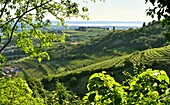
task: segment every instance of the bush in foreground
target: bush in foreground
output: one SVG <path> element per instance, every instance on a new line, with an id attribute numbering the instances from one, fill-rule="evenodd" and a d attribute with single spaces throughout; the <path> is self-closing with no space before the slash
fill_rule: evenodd
<path id="1" fill-rule="evenodd" d="M 28 86 L 28 85 L 25 80 L 23 80 L 19 78 L 0 78 L 0 104 L 3 105 L 43 105 L 43 99 L 39 98 L 36 98 L 32 97 L 32 93 L 33 93 L 31 89 Z"/>
<path id="2" fill-rule="evenodd" d="M 170 91 L 169 93 L 170 88 L 168 87 L 170 84 L 169 78 L 164 70 L 157 70 L 147 69 L 146 71 L 142 72 L 136 71 L 132 77 L 130 74 L 130 78 L 125 81 L 126 86 L 121 84 L 117 82 L 116 82 L 114 78 L 104 72 L 100 73 L 96 73 L 92 75 L 89 79 L 87 87 L 89 91 L 83 99 L 84 100 L 79 100 L 79 98 L 75 95 L 70 93 L 63 85 L 56 81 L 55 88 L 52 90 L 47 90 L 50 88 L 44 88 L 44 87 L 39 80 L 36 80 L 26 81 L 19 78 L 0 78 L 0 104 L 5 105 L 3 104 L 12 105 L 40 105 L 44 104 L 53 105 L 81 105 L 79 104 L 87 105 L 91 105 L 89 104 L 96 105 L 166 105 L 170 104 Z M 139 70 L 142 71 L 143 69 Z"/>
<path id="3" fill-rule="evenodd" d="M 120 84 L 114 80 L 114 78 L 104 72 L 100 73 L 96 73 L 92 75 L 89 79 L 89 83 L 88 83 L 87 87 L 89 91 L 85 97 L 83 98 L 84 102 L 83 104 L 90 104 L 101 105 L 99 104 L 112 105 L 165 105 L 170 104 L 170 94 L 168 86 L 169 84 L 169 79 L 165 71 L 161 70 L 157 70 L 147 69 L 147 70 L 141 73 L 131 77 L 128 81 L 127 85 L 125 86 Z"/>

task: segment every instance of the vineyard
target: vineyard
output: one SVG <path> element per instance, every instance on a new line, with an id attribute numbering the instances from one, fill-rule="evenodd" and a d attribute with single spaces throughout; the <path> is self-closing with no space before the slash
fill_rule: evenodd
<path id="1" fill-rule="evenodd" d="M 83 94 L 86 90 L 87 92 L 86 87 L 82 87 L 80 86 L 85 86 L 87 85 L 87 81 L 88 77 L 94 73 L 103 71 L 107 71 L 110 75 L 114 76 L 116 80 L 120 82 L 126 79 L 122 72 L 126 70 L 127 71 L 131 72 L 133 69 L 133 65 L 139 65 L 144 66 L 147 68 L 163 69 L 168 72 L 166 73 L 170 76 L 170 71 L 167 71 L 170 69 L 168 65 L 170 65 L 170 45 L 162 47 L 150 49 L 142 51 L 137 51 L 131 54 L 129 54 L 121 56 L 116 56 L 111 58 L 109 57 L 105 57 L 108 59 L 103 60 L 104 58 L 99 59 L 94 61 L 90 59 L 82 60 L 74 60 L 62 62 L 52 61 L 39 64 L 31 60 L 29 61 L 23 61 L 22 64 L 30 68 L 23 70 L 23 71 L 20 76 L 26 79 L 34 78 L 38 78 L 43 79 L 45 75 L 45 77 L 49 77 L 49 76 L 54 80 L 58 80 L 61 82 L 65 83 L 66 86 L 70 87 L 70 89 L 80 95 L 85 95 Z"/>
<path id="2" fill-rule="evenodd" d="M 92 73 L 98 71 L 106 70 L 116 71 L 116 69 L 122 68 L 123 70 L 127 68 L 123 67 L 125 66 L 126 61 L 128 61 L 136 65 L 141 65 L 139 64 L 145 65 L 151 67 L 153 63 L 157 62 L 161 63 L 162 62 L 166 62 L 167 65 L 169 61 L 170 63 L 170 46 L 165 46 L 165 47 L 150 49 L 143 51 L 138 52 L 134 52 L 134 53 L 122 56 L 114 57 L 111 59 L 95 63 L 94 61 L 89 59 L 83 60 L 66 61 L 63 63 L 64 62 L 59 63 L 56 61 L 52 61 L 41 64 L 36 63 L 32 61 L 23 61 L 22 64 L 26 64 L 25 65 L 30 68 L 23 71 L 26 71 L 29 77 L 35 77 L 40 78 L 44 75 L 54 75 L 58 77 L 63 76 L 65 76 L 71 74 L 80 74 L 83 72 L 87 72 Z M 111 68 L 113 69 L 110 69 Z"/>
<path id="3" fill-rule="evenodd" d="M 127 71 L 133 73 L 134 66 L 157 69 L 163 69 L 170 75 L 169 67 L 170 63 L 170 45 L 165 41 L 165 37 L 160 33 L 165 30 L 161 27 L 159 23 L 154 23 L 149 26 L 138 29 L 132 29 L 120 31 L 108 31 L 105 32 L 101 30 L 93 29 L 89 29 L 86 31 L 67 30 L 63 33 L 72 34 L 68 38 L 72 38 L 69 40 L 66 39 L 66 43 L 62 44 L 57 42 L 55 44 L 52 48 L 48 48 L 46 49 L 49 53 L 51 60 L 47 61 L 47 60 L 39 62 L 35 59 L 27 57 L 24 57 L 20 59 L 15 59 L 13 63 L 12 63 L 7 66 L 17 67 L 21 66 L 23 68 L 20 73 L 19 76 L 24 79 L 28 80 L 33 78 L 37 78 L 43 81 L 43 80 L 47 78 L 51 78 L 49 85 L 55 81 L 59 81 L 65 84 L 68 88 L 72 90 L 79 95 L 83 96 L 87 91 L 86 87 L 88 78 L 94 73 L 103 71 L 107 71 L 111 76 L 115 77 L 116 81 L 121 82 L 126 79 L 126 78 L 122 72 Z M 91 32 L 95 37 L 82 42 L 78 44 L 70 44 L 78 39 L 73 38 L 80 38 L 76 37 L 81 35 L 82 41 L 84 36 L 90 37 Z M 105 33 L 105 34 L 97 38 L 97 34 L 100 34 Z M 17 49 L 15 53 L 17 56 L 21 53 L 17 53 Z M 9 53 L 5 54 L 11 58 Z"/>

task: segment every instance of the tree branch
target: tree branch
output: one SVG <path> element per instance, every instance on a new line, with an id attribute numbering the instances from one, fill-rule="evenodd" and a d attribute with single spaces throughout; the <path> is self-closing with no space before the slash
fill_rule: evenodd
<path id="1" fill-rule="evenodd" d="M 2 9 L 0 16 L 0 18 L 1 18 L 6 7 L 8 3 L 8 0 L 6 0 L 3 8 Z"/>
<path id="2" fill-rule="evenodd" d="M 17 24 L 24 15 L 33 10 L 43 6 L 44 5 L 50 2 L 51 0 L 48 1 L 44 3 L 41 3 L 40 5 L 30 9 L 27 11 L 26 11 L 19 17 L 18 18 L 13 27 L 12 26 L 12 31 L 10 35 L 9 39 L 5 45 L 0 49 L 0 52 L 6 48 L 11 41 L 13 36 L 14 31 Z"/>

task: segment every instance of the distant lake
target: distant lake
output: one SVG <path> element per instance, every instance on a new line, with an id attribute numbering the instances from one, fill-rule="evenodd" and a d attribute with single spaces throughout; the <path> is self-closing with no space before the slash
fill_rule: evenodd
<path id="1" fill-rule="evenodd" d="M 117 29 L 124 29 L 135 28 L 142 27 L 143 23 L 142 21 L 130 21 L 126 22 L 122 21 L 66 21 L 65 24 L 68 24 L 66 25 L 70 26 L 71 29 L 73 29 L 77 27 L 83 26 L 88 27 L 100 27 L 111 28 L 115 27 Z M 52 27 L 57 26 L 55 25 L 59 22 L 57 21 L 52 21 Z"/>
<path id="2" fill-rule="evenodd" d="M 131 26 L 142 27 L 143 23 L 144 22 L 136 22 L 138 21 L 134 22 L 136 21 L 129 22 L 115 21 L 66 21 L 66 25 L 67 24 L 70 26 Z"/>
<path id="3" fill-rule="evenodd" d="M 82 26 L 83 27 L 96 27 L 107 28 L 112 29 L 114 28 L 112 27 L 116 27 L 114 29 L 118 30 L 129 30 L 127 29 L 132 28 L 134 29 L 142 27 L 143 23 L 142 21 L 130 21 L 126 22 L 122 21 L 67 21 L 64 23 L 68 25 L 70 30 L 73 30 L 78 28 Z M 65 27 L 61 26 L 57 26 L 58 21 L 51 21 L 52 23 L 50 30 L 54 31 L 57 30 L 65 30 Z M 21 28 L 19 28 L 18 31 L 21 31 Z M 20 24 L 17 25 L 20 27 Z"/>

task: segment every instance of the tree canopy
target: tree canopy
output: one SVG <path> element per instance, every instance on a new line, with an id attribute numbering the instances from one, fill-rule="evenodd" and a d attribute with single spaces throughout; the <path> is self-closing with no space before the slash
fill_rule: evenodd
<path id="1" fill-rule="evenodd" d="M 80 17 L 84 19 L 88 19 L 88 8 L 86 7 L 82 7 L 81 11 L 78 3 L 74 2 L 71 1 L 73 0 L 58 0 L 60 1 L 52 0 L 0 0 L 0 24 L 1 38 L 2 36 L 0 51 L 1 52 L 10 44 L 12 40 L 15 40 L 15 44 L 19 47 L 24 51 L 34 57 L 37 57 L 40 62 L 43 58 L 51 59 L 50 58 L 48 54 L 44 49 L 46 47 L 51 47 L 54 41 L 62 40 L 61 43 L 64 39 L 65 35 L 61 37 L 60 38 L 53 34 L 48 33 L 45 31 L 42 32 L 40 29 L 44 28 L 49 29 L 52 22 L 48 19 L 46 19 L 49 14 L 53 15 L 56 19 L 57 21 L 58 19 L 63 26 L 64 24 L 64 20 L 67 18 L 76 17 Z M 96 1 L 94 0 L 90 0 L 94 2 Z"/>
<path id="2" fill-rule="evenodd" d="M 28 85 L 25 80 L 23 80 L 19 78 L 0 78 L 0 99 L 1 97 L 0 103 L 4 105 L 4 104 L 13 105 L 21 105 L 19 104 L 26 105 L 38 105 L 36 104 L 40 105 L 43 105 L 43 99 L 38 98 L 34 98 L 32 95 L 33 92 L 32 91 L 28 86 Z"/>

